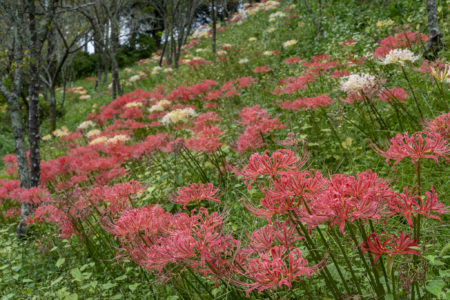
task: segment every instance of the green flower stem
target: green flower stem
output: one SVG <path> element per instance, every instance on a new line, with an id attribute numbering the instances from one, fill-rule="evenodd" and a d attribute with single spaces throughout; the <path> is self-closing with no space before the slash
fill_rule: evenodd
<path id="1" fill-rule="evenodd" d="M 295 228 L 297 232 L 300 236 L 304 235 L 307 242 L 306 245 L 308 249 L 316 263 L 320 263 L 321 259 L 315 249 L 317 249 L 314 244 L 307 230 L 301 222 L 295 222 L 291 214 L 289 214 L 290 219 L 293 225 L 295 223 Z M 326 265 L 323 267 L 324 273 L 320 273 L 323 277 L 327 286 L 333 294 L 334 298 L 339 300 L 341 294 L 337 287 L 335 282 L 330 273 Z M 297 224 L 301 227 L 301 231 L 298 229 Z"/>
<path id="2" fill-rule="evenodd" d="M 357 279 L 351 263 L 344 248 L 341 243 L 341 242 L 336 233 L 335 228 L 330 228 L 330 230 L 335 239 L 336 243 L 338 246 L 344 257 L 344 259 L 350 271 L 353 283 L 356 287 L 361 298 L 362 299 L 364 299 L 360 285 L 358 280 Z"/>
<path id="3" fill-rule="evenodd" d="M 393 294 L 394 300 L 397 300 L 398 299 L 397 296 L 395 282 L 395 272 L 394 268 L 391 268 L 391 278 L 392 282 Z"/>
<path id="4" fill-rule="evenodd" d="M 380 297 L 384 296 L 380 292 L 372 273 L 366 261 L 366 259 L 360 247 L 360 245 L 353 229 L 353 225 L 349 224 L 348 228 L 349 228 L 350 235 L 353 241 L 358 252 L 358 254 L 361 260 L 369 278 L 372 287 L 375 291 L 379 297 Z"/>
<path id="5" fill-rule="evenodd" d="M 420 115 L 422 121 L 424 119 L 423 114 L 423 113 L 420 106 L 415 93 L 414 89 L 413 89 L 408 76 L 403 66 L 401 65 L 400 64 L 401 69 L 406 80 L 408 84 L 410 90 L 413 96 L 413 98 L 415 102 L 417 109 Z"/>
<path id="6" fill-rule="evenodd" d="M 379 277 L 378 270 L 377 270 L 375 265 L 371 264 L 372 270 L 374 274 L 375 280 L 377 284 L 382 290 L 383 294 L 385 294 L 384 288 L 381 283 Z M 361 221 L 362 220 L 357 220 L 357 222 L 359 229 L 364 241 L 368 240 L 367 239 L 367 235 L 364 227 Z M 373 261 L 374 259 L 372 254 L 369 250 L 368 254 L 370 261 Z"/>
<path id="7" fill-rule="evenodd" d="M 390 293 L 391 292 L 389 283 L 389 279 L 388 276 L 382 256 L 380 256 L 379 259 L 380 263 L 382 267 L 383 275 L 384 276 L 387 289 L 388 293 Z M 372 220 L 369 220 L 369 222 L 371 229 L 372 232 L 376 232 L 375 231 Z"/>
<path id="8" fill-rule="evenodd" d="M 334 264 L 341 279 L 345 289 L 348 294 L 352 294 L 348 286 L 338 263 L 331 250 L 331 248 L 324 236 L 319 226 L 316 227 L 316 228 L 322 241 L 326 248 L 326 249 L 330 249 L 329 254 Z M 310 215 L 311 213 L 311 212 L 305 200 L 303 200 L 304 205 L 307 210 Z"/>

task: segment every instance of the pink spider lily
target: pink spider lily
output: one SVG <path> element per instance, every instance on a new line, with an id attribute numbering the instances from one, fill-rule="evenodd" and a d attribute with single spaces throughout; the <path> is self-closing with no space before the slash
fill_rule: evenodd
<path id="1" fill-rule="evenodd" d="M 248 259 L 246 271 L 243 275 L 252 280 L 252 283 L 239 282 L 242 286 L 246 287 L 246 294 L 248 298 L 251 292 L 256 289 L 260 293 L 268 289 L 281 288 L 285 286 L 292 289 L 292 283 L 298 281 L 304 276 L 308 278 L 314 273 L 317 268 L 316 266 L 311 267 L 307 267 L 308 261 L 302 257 L 302 254 L 300 250 L 296 248 L 289 250 L 282 246 L 275 246 L 268 251 L 259 253 L 258 257 Z"/>
<path id="2" fill-rule="evenodd" d="M 407 254 L 415 255 L 419 255 L 419 251 L 410 247 L 417 247 L 418 245 L 416 241 L 411 239 L 410 235 L 404 235 L 402 231 L 398 237 L 395 233 L 388 234 L 390 235 L 385 234 L 381 235 L 384 240 L 381 244 L 380 238 L 377 233 L 374 232 L 369 234 L 368 239 L 361 245 L 361 249 L 365 252 L 370 252 L 375 255 L 374 259 L 374 263 L 375 267 L 378 259 L 383 255 L 409 255 Z"/>
<path id="3" fill-rule="evenodd" d="M 290 171 L 297 170 L 305 164 L 305 160 L 299 160 L 294 154 L 291 150 L 281 149 L 276 151 L 269 157 L 267 154 L 267 149 L 262 155 L 255 153 L 251 155 L 248 163 L 246 168 L 239 172 L 239 176 L 240 175 L 244 177 L 250 190 L 251 187 L 251 183 L 255 181 L 259 176 L 264 175 L 274 176 L 283 174 L 285 172 Z"/>
<path id="4" fill-rule="evenodd" d="M 204 184 L 194 184 L 189 185 L 178 190 L 178 194 L 174 200 L 175 203 L 183 204 L 184 210 L 188 204 L 192 202 L 198 202 L 202 200 L 206 199 L 220 203 L 220 200 L 214 197 L 219 191 L 219 189 L 214 189 L 212 183 Z"/>
<path id="5" fill-rule="evenodd" d="M 443 114 L 432 120 L 426 122 L 426 130 L 433 132 L 436 132 L 440 134 L 446 139 L 450 139 L 450 111 L 449 113 Z"/>
<path id="6" fill-rule="evenodd" d="M 384 151 L 372 144 L 372 148 L 376 153 L 386 158 L 386 163 L 389 163 L 390 160 L 394 160 L 394 166 L 407 157 L 411 158 L 412 162 L 415 163 L 421 158 L 428 158 L 433 159 L 437 164 L 439 157 L 443 157 L 448 163 L 450 152 L 450 148 L 447 143 L 447 140 L 443 139 L 441 135 L 434 132 L 423 131 L 421 132 L 417 132 L 409 136 L 406 131 L 403 135 L 398 134 L 393 138 L 391 140 L 391 144 L 388 150 Z"/>

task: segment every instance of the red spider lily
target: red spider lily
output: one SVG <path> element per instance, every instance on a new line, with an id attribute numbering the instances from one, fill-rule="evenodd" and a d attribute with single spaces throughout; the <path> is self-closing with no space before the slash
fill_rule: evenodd
<path id="1" fill-rule="evenodd" d="M 256 208 L 244 203 L 244 205 L 250 213 L 258 217 L 262 218 L 266 218 L 271 225 L 271 220 L 274 215 L 284 215 L 290 210 L 294 207 L 294 199 L 290 198 L 283 198 L 269 197 L 267 196 L 261 200 L 260 203 L 263 207 L 262 209 Z"/>
<path id="2" fill-rule="evenodd" d="M 214 189 L 212 183 L 204 184 L 194 184 L 189 185 L 178 190 L 178 194 L 174 200 L 175 203 L 183 204 L 184 210 L 188 204 L 192 202 L 197 202 L 206 199 L 220 203 L 220 201 L 214 197 L 219 191 L 219 189 Z"/>
<path id="3" fill-rule="evenodd" d="M 328 221 L 339 226 L 339 230 L 343 234 L 346 222 L 359 219 L 365 221 L 371 219 L 376 220 L 380 220 L 385 211 L 386 202 L 394 196 L 393 192 L 390 190 L 386 182 L 370 170 L 368 170 L 362 173 L 358 173 L 356 177 L 339 174 L 333 175 L 327 183 L 319 183 L 327 188 L 318 194 L 312 197 L 307 202 L 309 210 L 304 208 L 295 209 L 300 221 L 307 223 L 310 227 Z"/>
<path id="4" fill-rule="evenodd" d="M 428 40 L 427 36 L 423 34 L 406 31 L 407 32 L 401 32 L 393 36 L 389 36 L 384 39 L 380 42 L 380 47 L 375 50 L 374 57 L 378 59 L 383 58 L 393 49 L 404 48 L 408 48 L 414 45 L 419 44 Z"/>
<path id="5" fill-rule="evenodd" d="M 332 75 L 329 77 L 334 78 L 340 78 L 342 77 L 351 75 L 351 73 L 347 70 L 343 69 L 345 70 L 334 70 Z"/>
<path id="6" fill-rule="evenodd" d="M 145 242 L 152 243 L 168 230 L 171 223 L 171 215 L 163 210 L 162 208 L 154 206 L 146 206 L 136 209 L 132 209 L 124 212 L 113 224 L 105 225 L 107 230 L 124 243 L 126 238 L 130 243 L 137 239 L 145 238 Z"/>
<path id="7" fill-rule="evenodd" d="M 18 180 L 6 180 L 0 179 L 0 203 L 1 205 L 1 201 L 4 200 L 11 198 L 11 194 L 20 187 L 20 181 Z"/>
<path id="8" fill-rule="evenodd" d="M 145 188 L 137 181 L 132 180 L 132 181 L 117 184 L 111 187 L 105 186 L 102 187 L 100 186 L 92 188 L 88 196 L 91 200 L 97 203 L 102 204 L 104 203 L 107 207 L 107 211 L 112 214 L 115 214 L 124 210 L 130 207 L 131 202 L 136 193 L 137 193 Z"/>
<path id="9" fill-rule="evenodd" d="M 320 192 L 324 191 L 327 186 L 327 180 L 323 178 L 322 174 L 320 172 L 306 171 L 302 172 L 294 171 L 288 172 L 290 173 L 283 174 L 278 178 L 274 178 L 274 185 L 272 189 L 266 191 L 266 197 L 273 198 L 292 198 L 300 202 L 304 199 L 308 199 L 319 194 Z"/>
<path id="10" fill-rule="evenodd" d="M 349 93 L 346 98 L 341 100 L 343 102 L 349 104 L 353 104 L 355 102 L 359 102 L 363 100 L 363 96 L 358 93 Z"/>
<path id="11" fill-rule="evenodd" d="M 259 253 L 257 258 L 249 258 L 246 267 L 246 271 L 243 275 L 252 280 L 254 283 L 237 282 L 241 285 L 247 288 L 246 293 L 247 297 L 249 297 L 251 292 L 256 289 L 257 289 L 260 294 L 263 290 L 279 287 L 280 289 L 284 285 L 292 289 L 292 283 L 299 280 L 304 276 L 308 278 L 313 274 L 317 267 L 307 267 L 308 261 L 302 257 L 302 254 L 300 250 L 296 248 L 289 251 L 283 246 L 276 246 L 265 252 Z"/>
<path id="12" fill-rule="evenodd" d="M 206 128 L 199 132 L 196 137 L 191 138 L 186 141 L 186 147 L 193 150 L 198 151 L 203 151 L 211 153 L 217 151 L 217 149 L 223 145 L 223 143 L 221 143 L 219 138 L 223 133 L 218 126 L 213 126 L 215 127 Z"/>
<path id="13" fill-rule="evenodd" d="M 299 57 L 290 57 L 285 60 L 285 64 L 289 65 L 299 63 L 301 62 L 301 58 Z"/>
<path id="14" fill-rule="evenodd" d="M 441 61 L 441 60 L 438 59 L 434 61 L 430 61 L 425 59 L 422 64 L 421 67 L 416 70 L 420 72 L 432 74 L 432 69 L 439 70 L 443 70 L 445 67 L 444 63 L 443 65 Z"/>
<path id="15" fill-rule="evenodd" d="M 450 139 L 450 111 L 449 113 L 443 114 L 439 116 L 433 120 L 428 121 L 426 124 L 426 130 L 429 131 L 439 133 L 442 137 L 446 139 Z"/>
<path id="16" fill-rule="evenodd" d="M 203 100 L 209 101 L 218 99 L 222 97 L 222 91 L 220 90 L 215 90 L 210 92 L 203 97 Z"/>
<path id="17" fill-rule="evenodd" d="M 77 233 L 77 231 L 71 220 L 70 216 L 59 209 L 53 204 L 48 205 L 41 205 L 35 210 L 33 218 L 30 218 L 29 221 L 30 223 L 41 222 L 45 222 L 57 224 L 61 231 L 61 239 L 68 239 L 73 235 Z"/>
<path id="18" fill-rule="evenodd" d="M 309 82 L 313 82 L 317 79 L 311 74 L 306 74 L 296 77 L 290 77 L 282 80 L 281 83 L 284 86 L 281 88 L 277 88 L 271 93 L 275 95 L 284 94 L 293 94 L 293 93 L 306 88 Z"/>
<path id="19" fill-rule="evenodd" d="M 401 215 L 405 217 L 410 227 L 412 227 L 413 223 L 412 218 L 415 211 L 415 207 L 417 204 L 420 197 L 417 193 L 417 190 L 413 190 L 409 193 L 406 186 L 403 193 L 396 193 L 396 196 L 389 201 L 388 202 L 389 211 L 391 216 L 395 214 Z"/>
<path id="20" fill-rule="evenodd" d="M 269 118 L 267 111 L 263 109 L 259 106 L 257 105 L 253 105 L 255 106 L 248 107 L 244 107 L 240 113 L 241 120 L 241 124 L 244 126 L 253 125 L 261 120 Z"/>
<path id="21" fill-rule="evenodd" d="M 280 129 L 284 127 L 282 123 L 278 121 L 278 118 L 271 119 L 268 114 L 267 111 L 256 105 L 251 107 L 244 107 L 241 113 L 241 125 L 247 126 L 243 134 L 241 134 L 237 142 L 237 151 L 242 153 L 248 150 L 254 150 L 265 145 L 263 139 L 262 134 L 266 134 L 274 130 Z"/>
<path id="22" fill-rule="evenodd" d="M 32 187 L 30 188 L 19 188 L 14 191 L 11 192 L 9 196 L 14 200 L 20 203 L 27 203 L 33 205 L 38 205 L 45 202 L 50 198 L 50 194 L 46 188 L 38 187 Z"/>
<path id="23" fill-rule="evenodd" d="M 266 66 L 260 66 L 256 67 L 253 71 L 255 73 L 266 73 L 271 69 L 266 67 Z"/>
<path id="24" fill-rule="evenodd" d="M 389 163 L 390 160 L 394 160 L 394 166 L 405 158 L 410 157 L 413 163 L 416 163 L 421 158 L 432 158 L 437 164 L 439 157 L 442 157 L 449 161 L 448 155 L 450 154 L 450 149 L 447 144 L 447 140 L 443 139 L 441 135 L 437 133 L 425 131 L 419 131 L 410 136 L 406 131 L 403 135 L 398 134 L 393 138 L 391 140 L 391 144 L 388 150 L 384 151 L 372 144 L 372 148 L 376 153 L 386 158 L 386 163 Z"/>
<path id="25" fill-rule="evenodd" d="M 244 77 L 236 78 L 235 82 L 238 86 L 238 88 L 243 89 L 241 88 L 246 88 L 250 86 L 256 82 L 254 77 L 253 79 L 252 75 L 247 77 Z"/>
<path id="26" fill-rule="evenodd" d="M 205 65 L 210 65 L 214 62 L 208 60 L 202 59 L 196 59 L 189 61 L 187 64 L 195 69 L 199 69 L 200 66 Z"/>
<path id="27" fill-rule="evenodd" d="M 437 199 L 437 195 L 433 187 L 431 187 L 431 192 L 427 192 L 425 193 L 426 199 L 425 203 L 421 197 L 419 200 L 418 207 L 417 205 L 416 211 L 418 214 L 435 219 L 439 220 L 440 221 L 441 220 L 438 216 L 432 215 L 429 213 L 434 212 L 438 214 L 443 214 L 448 212 L 448 208 L 443 205 L 445 204 L 439 203 L 438 203 Z"/>
<path id="28" fill-rule="evenodd" d="M 305 109 L 309 109 L 313 110 L 320 107 L 326 107 L 332 104 L 333 102 L 331 98 L 327 95 L 319 95 L 321 96 L 311 97 L 307 98 L 309 97 L 300 98 L 292 102 L 286 102 L 282 103 L 282 108 L 286 109 L 295 110 L 299 109 L 300 108 Z"/>
<path id="29" fill-rule="evenodd" d="M 191 217 L 184 213 L 174 215 L 170 219 L 170 224 L 168 229 L 154 242 L 144 247 L 144 258 L 136 257 L 139 263 L 150 269 L 159 269 L 160 271 L 169 263 L 179 263 L 184 266 L 186 265 L 204 276 L 217 281 L 221 277 L 230 275 L 234 271 L 235 267 L 234 262 L 241 260 L 238 252 L 240 243 L 229 235 L 222 233 L 223 223 L 223 218 L 216 212 L 209 214 L 205 208 L 201 208 L 197 214 L 193 211 Z"/>
<path id="30" fill-rule="evenodd" d="M 6 174 L 11 175 L 17 175 L 18 165 L 17 159 L 16 155 L 12 154 L 6 154 L 2 159 L 4 162 L 6 166 Z M 28 152 L 27 155 L 29 155 Z"/>
<path id="31" fill-rule="evenodd" d="M 251 235 L 250 242 L 248 246 L 247 252 L 252 253 L 264 252 L 270 249 L 274 246 L 275 242 L 275 238 L 274 229 L 272 225 L 267 225 L 263 227 L 254 231 Z"/>
<path id="32" fill-rule="evenodd" d="M 21 208 L 19 207 L 14 207 L 10 208 L 5 212 L 4 217 L 8 219 L 13 219 L 19 217 L 21 214 Z"/>
<path id="33" fill-rule="evenodd" d="M 303 166 L 306 162 L 304 159 L 299 161 L 299 160 L 294 154 L 291 150 L 283 149 L 279 149 L 273 153 L 270 157 L 267 155 L 268 151 L 267 149 L 262 155 L 255 153 L 251 155 L 248 163 L 246 168 L 239 172 L 240 175 L 244 177 L 250 190 L 251 187 L 251 183 L 255 180 L 262 175 L 266 175 L 273 176 L 280 175 L 287 171 L 292 171 L 297 170 Z"/>
<path id="34" fill-rule="evenodd" d="M 382 244 L 377 233 L 373 232 L 368 235 L 368 239 L 361 245 L 361 249 L 365 252 L 370 252 L 375 255 L 374 260 L 375 267 L 378 258 L 385 254 L 390 255 L 419 255 L 419 251 L 410 247 L 418 247 L 416 240 L 412 240 L 409 235 L 404 235 L 403 232 L 400 232 L 400 236 L 395 235 L 397 234 L 392 233 L 388 235 L 383 232 L 382 238 L 385 240 Z"/>
<path id="35" fill-rule="evenodd" d="M 380 100 L 387 102 L 393 102 L 394 99 L 397 99 L 397 101 L 404 102 L 405 99 L 409 98 L 409 96 L 404 89 L 400 88 L 391 88 L 393 89 L 388 89 L 381 92 L 379 96 Z"/>
<path id="36" fill-rule="evenodd" d="M 213 126 L 212 124 L 221 120 L 216 112 L 209 112 L 198 115 L 197 117 L 193 123 L 194 124 L 193 131 L 197 133 L 205 129 L 205 128 L 209 128 Z"/>
<path id="37" fill-rule="evenodd" d="M 237 142 L 237 150 L 239 153 L 243 153 L 248 150 L 255 150 L 258 148 L 262 147 L 267 144 L 263 141 L 263 139 L 261 133 L 258 126 L 248 126 L 245 130 L 239 137 L 238 141 Z"/>

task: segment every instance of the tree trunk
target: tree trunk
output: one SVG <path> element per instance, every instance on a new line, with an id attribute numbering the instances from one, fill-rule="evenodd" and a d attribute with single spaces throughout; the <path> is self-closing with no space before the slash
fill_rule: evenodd
<path id="1" fill-rule="evenodd" d="M 52 86 L 49 90 L 49 94 L 50 112 L 50 131 L 52 132 L 56 129 L 57 119 L 57 105 L 56 101 L 55 88 L 53 87 Z"/>
<path id="2" fill-rule="evenodd" d="M 120 84 L 119 72 L 119 68 L 117 58 L 117 54 L 119 43 L 119 24 L 118 13 L 116 5 L 113 5 L 112 9 L 113 13 L 111 20 L 111 27 L 110 54 L 112 70 L 112 96 L 113 100 L 118 96 L 122 96 L 122 90 Z M 114 0 L 113 3 L 117 3 Z"/>
<path id="3" fill-rule="evenodd" d="M 216 12 L 215 1 L 213 0 L 211 0 L 211 5 L 212 23 L 212 55 L 215 56 L 216 54 L 216 20 L 217 22 L 216 17 L 217 17 Z"/>
<path id="4" fill-rule="evenodd" d="M 34 0 L 28 0 L 29 8 L 29 31 L 31 36 L 29 52 L 30 50 L 29 75 L 29 101 L 28 132 L 30 152 L 30 187 L 36 187 L 40 185 L 40 147 L 39 98 L 39 71 L 40 49 L 39 44 L 35 2 Z"/>
<path id="5" fill-rule="evenodd" d="M 107 52 L 110 46 L 109 29 L 109 22 L 105 22 L 104 28 L 105 26 L 104 35 L 104 50 L 107 54 Z M 108 81 L 108 65 L 110 64 L 110 60 L 104 59 L 103 64 L 103 70 L 104 74 L 103 81 L 103 85 L 104 87 L 107 83 Z"/>
<path id="6" fill-rule="evenodd" d="M 12 133 L 15 144 L 15 149 L 18 166 L 18 170 L 20 182 L 20 187 L 25 188 L 29 188 L 30 186 L 29 169 L 25 141 L 23 133 L 24 133 L 23 122 L 17 91 L 17 87 L 20 87 L 21 81 L 20 70 L 16 70 L 15 78 L 13 84 L 13 91 L 9 92 L 4 85 L 0 84 L 2 93 L 8 105 L 9 116 L 11 121 Z M 16 230 L 18 236 L 24 236 L 26 233 L 26 227 L 25 222 L 30 211 L 29 203 L 24 202 L 21 206 L 21 220 Z"/>
<path id="7" fill-rule="evenodd" d="M 0 93 L 2 93 L 7 102 L 9 115 L 11 121 L 12 133 L 15 145 L 15 149 L 18 166 L 18 171 L 20 182 L 20 187 L 25 188 L 30 188 L 30 176 L 24 134 L 24 130 L 22 114 L 20 103 L 20 96 L 23 83 L 22 68 L 16 68 L 13 74 L 13 78 L 10 91 L 9 91 L 0 79 Z M 16 18 L 13 25 L 14 43 L 13 49 L 14 57 L 14 63 L 20 66 L 23 62 L 24 54 L 24 49 L 23 44 L 24 34 L 19 33 L 19 27 L 25 23 L 25 6 L 23 2 L 17 0 L 17 11 L 14 11 Z M 16 232 L 19 237 L 26 235 L 27 229 L 25 222 L 29 214 L 30 210 L 29 204 L 25 202 L 21 204 L 21 219 L 17 227 Z"/>
<path id="8" fill-rule="evenodd" d="M 435 59 L 439 51 L 443 49 L 444 46 L 442 40 L 442 34 L 439 29 L 438 17 L 437 15 L 436 0 L 426 0 L 426 6 L 428 17 L 428 29 L 430 38 L 428 42 L 426 43 L 425 48 L 424 56 L 428 59 Z"/>
<path id="9" fill-rule="evenodd" d="M 161 68 L 163 61 L 165 52 L 167 48 L 168 41 L 166 37 L 166 41 L 165 39 L 164 43 L 160 57 L 159 61 L 159 65 Z"/>
<path id="10" fill-rule="evenodd" d="M 66 97 L 67 85 L 67 81 L 66 77 L 65 72 L 62 74 L 63 86 L 63 93 L 61 102 L 60 106 L 61 110 L 64 106 Z"/>
<path id="11" fill-rule="evenodd" d="M 97 92 L 100 87 L 103 64 L 103 61 L 102 56 L 103 52 L 101 48 L 101 35 L 98 31 L 98 30 L 94 28 L 94 50 L 97 56 L 97 80 L 95 85 L 95 89 Z"/>

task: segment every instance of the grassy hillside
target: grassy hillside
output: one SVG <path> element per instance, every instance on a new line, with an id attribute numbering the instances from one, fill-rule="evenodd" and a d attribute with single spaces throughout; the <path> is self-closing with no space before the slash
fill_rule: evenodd
<path id="1" fill-rule="evenodd" d="M 249 297 L 260 299 L 444 299 L 448 294 L 448 227 L 450 132 L 448 105 L 448 48 L 431 62 L 421 57 L 426 38 L 426 9 L 421 1 L 404 0 L 400 1 L 325 1 L 320 8 L 313 2 L 314 13 L 321 16 L 320 34 L 302 1 L 269 1 L 249 7 L 218 29 L 218 53 L 213 57 L 208 35 L 192 36 L 184 51 L 179 69 L 157 66 L 158 56 L 121 71 L 125 94 L 112 102 L 108 87 L 96 92 L 92 80 L 75 81 L 67 96 L 64 116 L 58 122 L 60 129 L 52 134 L 42 125 L 42 187 L 28 192 L 18 188 L 14 157 L 5 156 L 5 168 L 0 175 L 0 244 L 0 295 L 5 299 L 233 299 Z M 39 206 L 30 218 L 31 234 L 27 240 L 16 240 L 14 233 L 21 201 L 29 201 Z M 445 7 L 438 6 L 445 42 L 450 43 Z"/>

